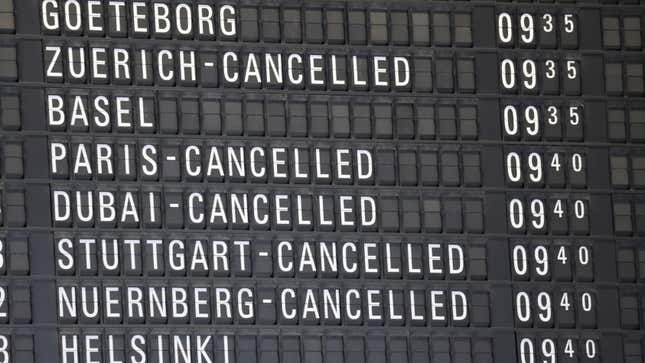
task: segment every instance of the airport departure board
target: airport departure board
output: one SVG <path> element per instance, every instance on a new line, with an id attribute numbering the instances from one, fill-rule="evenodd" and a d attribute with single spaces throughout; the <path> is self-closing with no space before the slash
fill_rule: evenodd
<path id="1" fill-rule="evenodd" d="M 645 363 L 645 2 L 641 0 L 473 0 L 469 1 L 377 0 L 0 0 L 0 363 Z"/>

